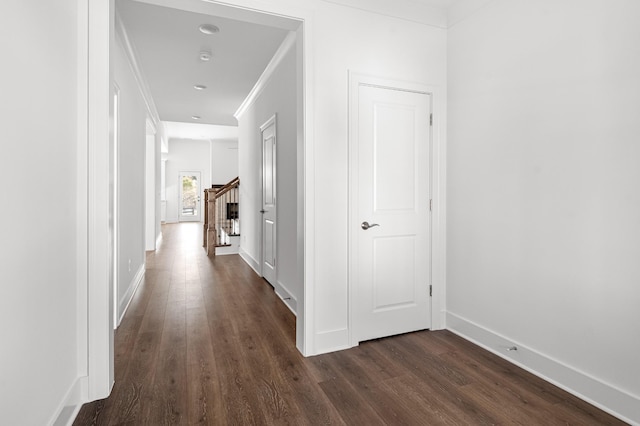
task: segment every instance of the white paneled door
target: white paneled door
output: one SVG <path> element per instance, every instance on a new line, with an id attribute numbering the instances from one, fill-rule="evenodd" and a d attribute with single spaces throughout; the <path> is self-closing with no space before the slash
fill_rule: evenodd
<path id="1" fill-rule="evenodd" d="M 351 203 L 352 248 L 351 253 L 353 309 L 353 337 L 356 342 L 430 328 L 431 324 L 430 273 L 430 136 L 431 94 L 394 87 L 388 87 L 368 84 L 359 81 L 357 85 L 351 119 L 352 130 L 351 189 L 353 196 Z"/>
<path id="2" fill-rule="evenodd" d="M 262 150 L 263 154 L 262 169 L 263 200 L 261 213 L 262 217 L 262 276 L 273 286 L 275 286 L 277 277 L 277 261 L 276 256 L 277 250 L 276 227 L 276 215 L 277 211 L 276 196 L 276 117 L 275 115 L 261 127 L 262 139 Z"/>
<path id="3" fill-rule="evenodd" d="M 201 173 L 198 171 L 184 171 L 179 173 L 179 221 L 201 221 L 201 197 L 200 193 L 201 189 Z"/>

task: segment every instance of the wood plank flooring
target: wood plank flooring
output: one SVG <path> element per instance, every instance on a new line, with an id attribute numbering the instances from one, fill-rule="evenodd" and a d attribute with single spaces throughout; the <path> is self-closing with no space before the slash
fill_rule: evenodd
<path id="1" fill-rule="evenodd" d="M 146 276 L 116 334 L 115 353 L 116 383 L 110 398 L 84 405 L 73 425 L 325 425 L 479 425 L 502 424 L 540 425 L 616 425 L 624 423 L 449 332 L 420 332 L 367 342 L 354 349 L 308 358 L 303 358 L 295 348 L 295 319 L 266 282 L 261 279 L 237 256 L 220 256 L 210 260 L 201 246 L 201 226 L 195 222 L 163 226 L 163 243 L 156 252 L 148 254 Z"/>

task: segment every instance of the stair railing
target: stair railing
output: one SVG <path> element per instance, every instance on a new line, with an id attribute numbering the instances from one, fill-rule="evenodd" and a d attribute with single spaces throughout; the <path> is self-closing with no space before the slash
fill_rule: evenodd
<path id="1" fill-rule="evenodd" d="M 215 256 L 215 248 L 230 245 L 230 237 L 240 235 L 239 218 L 239 186 L 240 182 L 238 176 L 225 185 L 217 186 L 205 190 L 205 219 L 203 237 L 203 246 L 206 248 L 208 256 Z"/>

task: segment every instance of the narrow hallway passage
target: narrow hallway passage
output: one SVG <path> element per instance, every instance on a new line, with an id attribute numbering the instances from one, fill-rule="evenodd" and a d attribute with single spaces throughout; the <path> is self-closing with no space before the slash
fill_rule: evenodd
<path id="1" fill-rule="evenodd" d="M 221 256 L 209 259 L 201 246 L 202 236 L 200 222 L 163 225 L 163 240 L 157 251 L 147 253 L 145 280 L 138 290 L 116 334 L 115 351 L 115 387 L 110 397 L 84 406 L 74 424 L 78 425 L 97 424 L 109 425 L 124 424 L 254 424 L 295 418 L 312 423 L 339 422 L 337 414 L 302 362 L 303 358 L 295 347 L 295 317 L 277 297 L 271 287 L 260 278 L 237 255 Z"/>
<path id="2" fill-rule="evenodd" d="M 265 282 L 236 255 L 208 258 L 202 247 L 201 223 L 163 225 L 163 241 L 156 252 L 148 253 L 145 281 L 138 290 L 116 335 L 115 350 L 115 386 L 110 398 L 84 405 L 73 425 L 152 425 L 339 424 L 362 425 L 387 424 L 409 425 L 462 424 L 622 424 L 611 416 L 448 332 L 420 332 L 367 342 L 350 350 L 308 358 L 302 357 L 295 347 L 295 318 Z"/>

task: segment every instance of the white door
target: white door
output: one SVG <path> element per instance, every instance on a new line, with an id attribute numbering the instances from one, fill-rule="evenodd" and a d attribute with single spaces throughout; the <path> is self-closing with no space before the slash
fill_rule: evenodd
<path id="1" fill-rule="evenodd" d="M 201 196 L 200 192 L 201 188 L 201 172 L 184 171 L 179 173 L 179 221 L 201 221 Z"/>
<path id="2" fill-rule="evenodd" d="M 274 116 L 261 127 L 263 156 L 262 171 L 263 200 L 261 213 L 262 217 L 262 275 L 271 285 L 275 285 L 277 274 L 277 262 L 276 255 L 277 251 L 276 230 L 276 215 L 277 211 L 276 204 L 276 116 Z"/>
<path id="3" fill-rule="evenodd" d="M 145 154 L 146 158 L 145 167 L 145 251 L 156 250 L 156 238 L 157 240 L 156 230 L 156 153 L 155 134 L 148 127 L 146 138 L 146 149 Z"/>
<path id="4" fill-rule="evenodd" d="M 430 126 L 431 94 L 392 87 L 368 85 L 358 80 L 351 116 L 352 133 L 351 182 L 352 199 L 351 204 L 351 277 L 354 293 L 353 338 L 356 342 L 430 328 L 431 324 L 430 301 Z"/>

